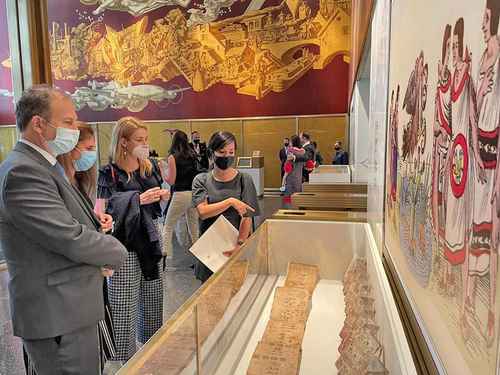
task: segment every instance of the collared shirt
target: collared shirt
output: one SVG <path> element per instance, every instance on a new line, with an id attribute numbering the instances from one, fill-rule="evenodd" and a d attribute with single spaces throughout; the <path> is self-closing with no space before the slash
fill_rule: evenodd
<path id="1" fill-rule="evenodd" d="M 49 152 L 30 142 L 25 139 L 20 139 L 19 142 L 21 142 L 27 145 L 32 148 L 36 151 L 40 153 L 50 164 L 51 166 L 55 166 L 57 162 L 57 159 L 51 154 Z"/>
<path id="2" fill-rule="evenodd" d="M 312 143 L 309 141 L 305 142 L 302 146 L 303 148 L 308 145 Z"/>

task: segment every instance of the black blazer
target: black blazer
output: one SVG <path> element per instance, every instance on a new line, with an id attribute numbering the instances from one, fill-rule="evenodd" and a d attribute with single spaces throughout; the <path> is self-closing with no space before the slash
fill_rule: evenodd
<path id="1" fill-rule="evenodd" d="M 208 155 L 207 147 L 206 143 L 202 142 L 199 143 L 199 153 L 197 152 L 195 147 L 193 143 L 192 142 L 188 144 L 194 149 L 199 163 L 201 167 L 207 170 L 209 166 Z"/>
<path id="2" fill-rule="evenodd" d="M 286 163 L 287 157 L 287 153 L 285 148 L 283 147 L 280 149 L 279 156 L 281 164 L 281 172 L 282 176 L 284 172 L 284 164 Z"/>
<path id="3" fill-rule="evenodd" d="M 303 147 L 305 151 L 304 155 L 296 155 L 296 161 L 305 162 L 309 161 L 310 160 L 315 161 L 315 150 L 314 146 L 310 143 L 309 144 Z M 310 172 L 308 172 L 304 167 L 303 172 L 303 176 L 305 181 L 308 182 L 309 180 L 309 176 Z"/>

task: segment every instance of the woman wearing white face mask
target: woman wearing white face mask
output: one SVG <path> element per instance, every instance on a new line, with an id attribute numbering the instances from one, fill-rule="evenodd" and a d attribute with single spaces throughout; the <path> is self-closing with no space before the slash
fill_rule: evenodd
<path id="1" fill-rule="evenodd" d="M 149 158 L 148 133 L 146 126 L 135 118 L 127 117 L 119 120 L 113 130 L 110 152 L 110 163 L 99 170 L 96 208 L 97 212 L 107 212 L 112 216 L 115 223 L 113 235 L 127 247 L 129 254 L 126 262 L 109 280 L 109 298 L 112 309 L 117 353 L 115 359 L 119 361 L 128 361 L 136 351 L 136 340 L 144 344 L 163 324 L 163 294 L 160 267 L 162 244 L 160 243 L 159 220 L 162 214 L 159 200 L 167 200 L 171 197 L 169 191 L 160 188 L 162 179 L 159 168 L 155 161 Z"/>

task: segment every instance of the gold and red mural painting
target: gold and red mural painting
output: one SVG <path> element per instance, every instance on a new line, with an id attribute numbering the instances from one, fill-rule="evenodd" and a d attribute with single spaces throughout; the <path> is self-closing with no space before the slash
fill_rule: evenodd
<path id="1" fill-rule="evenodd" d="M 129 113 L 139 113 L 142 119 L 155 119 L 210 118 L 341 113 L 346 112 L 350 32 L 350 1 L 342 0 L 196 0 L 108 1 L 86 0 L 66 2 L 49 0 L 49 27 L 52 71 L 55 85 L 71 94 L 83 120 L 92 121 L 109 121 Z"/>

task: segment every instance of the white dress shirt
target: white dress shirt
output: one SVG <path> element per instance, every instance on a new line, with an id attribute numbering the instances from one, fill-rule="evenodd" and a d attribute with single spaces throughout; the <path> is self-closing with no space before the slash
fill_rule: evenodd
<path id="1" fill-rule="evenodd" d="M 20 139 L 19 142 L 21 142 L 27 145 L 32 148 L 36 151 L 39 152 L 53 167 L 57 163 L 57 159 L 51 154 L 49 152 L 30 142 L 25 139 Z"/>

